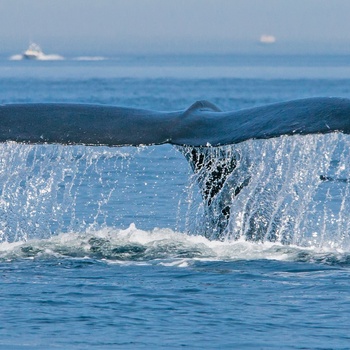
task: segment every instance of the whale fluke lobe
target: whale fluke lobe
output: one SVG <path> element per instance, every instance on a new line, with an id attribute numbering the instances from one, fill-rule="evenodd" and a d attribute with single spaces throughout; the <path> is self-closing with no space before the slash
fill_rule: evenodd
<path id="1" fill-rule="evenodd" d="M 13 141 L 26 144 L 101 145 L 114 147 L 121 146 L 129 146 L 171 144 L 181 151 L 189 162 L 197 180 L 211 223 L 207 236 L 211 238 L 222 238 L 232 216 L 232 204 L 241 193 L 251 186 L 250 158 L 248 153 L 238 151 L 238 145 L 247 141 L 272 139 L 286 136 L 337 133 L 350 134 L 350 100 L 341 98 L 311 98 L 284 102 L 247 109 L 228 112 L 221 111 L 218 107 L 207 101 L 197 101 L 185 110 L 170 112 L 162 112 L 104 105 L 51 103 L 47 104 L 14 104 L 0 105 L 0 142 Z M 334 182 L 334 177 L 319 174 L 317 180 L 325 183 Z M 255 227 L 254 232 L 259 232 L 257 225 L 252 218 L 250 227 Z M 273 231 L 270 227 L 262 229 Z"/>

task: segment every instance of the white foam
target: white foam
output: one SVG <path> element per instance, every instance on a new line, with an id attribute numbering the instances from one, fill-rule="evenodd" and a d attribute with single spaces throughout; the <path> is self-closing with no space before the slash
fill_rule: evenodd
<path id="1" fill-rule="evenodd" d="M 22 259 L 63 258 L 96 259 L 111 263 L 128 264 L 158 264 L 171 267 L 188 267 L 197 261 L 221 261 L 254 260 L 303 261 L 316 262 L 342 262 L 348 254 L 344 250 L 296 247 L 272 243 L 254 243 L 241 240 L 237 241 L 211 241 L 202 236 L 190 235 L 166 229 L 156 228 L 149 231 L 139 229 L 133 224 L 126 229 L 105 228 L 100 230 L 81 233 L 64 233 L 47 239 L 10 243 L 5 242 L 0 244 L 0 260 Z"/>
<path id="2" fill-rule="evenodd" d="M 101 61 L 106 60 L 106 57 L 100 56 L 81 56 L 73 58 L 73 60 L 80 61 Z"/>
<path id="3" fill-rule="evenodd" d="M 51 54 L 47 55 L 45 54 L 41 54 L 34 60 L 43 61 L 58 61 L 66 59 L 63 56 L 55 54 Z M 9 60 L 16 61 L 23 60 L 27 60 L 24 56 L 20 54 L 16 54 L 9 57 Z"/>
<path id="4" fill-rule="evenodd" d="M 18 61 L 18 60 L 22 60 L 23 58 L 24 57 L 20 54 L 15 54 L 17 55 L 13 55 L 9 57 L 9 60 Z"/>
<path id="5" fill-rule="evenodd" d="M 64 57 L 60 55 L 55 54 L 51 54 L 47 55 L 45 54 L 41 54 L 43 55 L 38 56 L 37 60 L 44 61 L 53 61 L 64 60 Z"/>

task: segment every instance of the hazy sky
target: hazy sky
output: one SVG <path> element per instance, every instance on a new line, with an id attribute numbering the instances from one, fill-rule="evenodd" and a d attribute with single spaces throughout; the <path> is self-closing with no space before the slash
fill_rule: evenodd
<path id="1" fill-rule="evenodd" d="M 350 0 L 0 0 L 0 53 L 18 53 L 24 50 L 30 41 L 38 42 L 46 53 L 79 54 L 112 54 L 133 52 L 242 52 L 266 49 L 256 42 L 262 34 L 273 34 L 278 41 L 267 49 L 295 51 L 305 50 L 350 52 Z"/>

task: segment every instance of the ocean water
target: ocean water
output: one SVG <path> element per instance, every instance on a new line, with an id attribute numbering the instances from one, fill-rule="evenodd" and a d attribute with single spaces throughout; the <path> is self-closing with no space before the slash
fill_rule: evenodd
<path id="1" fill-rule="evenodd" d="M 196 178 L 181 151 L 169 145 L 142 147 L 109 147 L 1 144 L 0 169 L 0 349 L 161 349 L 165 348 L 248 349 L 350 349 L 350 137 L 337 133 L 326 135 L 282 137 L 263 141 L 252 140 L 210 152 L 239 155 L 240 165 L 233 175 L 235 181 L 249 177 L 250 182 L 231 204 L 231 217 L 225 233 L 218 238 L 208 232 L 220 222 L 214 209 L 209 215 L 202 201 Z M 108 104 L 166 111 L 187 109 L 196 100 L 209 100 L 224 110 L 233 110 L 293 99 L 320 96 L 350 97 L 350 58 L 346 56 L 228 56 L 203 55 L 199 56 L 123 56 L 107 60 L 19 61 L 0 60 L 0 103 L 63 102 Z M 226 202 L 232 178 L 228 180 L 216 205 Z"/>

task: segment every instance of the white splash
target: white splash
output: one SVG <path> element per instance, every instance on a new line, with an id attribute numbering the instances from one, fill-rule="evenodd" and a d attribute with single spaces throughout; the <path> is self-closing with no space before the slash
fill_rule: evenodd
<path id="1" fill-rule="evenodd" d="M 218 193 L 208 205 L 202 205 L 202 216 L 200 230 L 210 238 L 231 239 L 236 240 L 241 238 L 252 241 L 270 241 L 301 246 L 340 247 L 349 243 L 350 235 L 350 136 L 339 133 L 333 133 L 325 135 L 285 136 L 268 140 L 250 140 L 241 144 L 205 150 L 206 163 L 211 167 L 203 167 L 202 171 L 193 175 L 193 188 L 198 181 L 203 187 L 220 185 L 221 177 L 215 179 L 210 172 L 218 172 L 218 169 L 226 167 L 227 159 L 234 157 L 236 166 Z M 230 207 L 230 217 L 228 223 L 223 212 L 224 207 Z M 241 188 L 237 196 L 237 187 Z M 224 226 L 224 230 L 217 229 Z M 198 148 L 198 152 L 204 152 Z"/>
<path id="2" fill-rule="evenodd" d="M 65 233 L 46 239 L 34 239 L 26 242 L 0 243 L 0 259 L 9 261 L 20 259 L 60 259 L 64 258 L 83 259 L 97 259 L 108 263 L 129 264 L 159 264 L 165 266 L 189 267 L 197 262 L 216 261 L 261 260 L 300 261 L 328 263 L 337 264 L 347 260 L 350 256 L 349 252 L 335 249 L 320 249 L 316 247 L 302 248 L 295 246 L 286 246 L 279 243 L 268 242 L 264 243 L 248 242 L 243 240 L 222 242 L 218 241 L 211 241 L 202 236 L 195 236 L 177 232 L 167 229 L 156 228 L 149 231 L 137 229 L 133 223 L 128 229 L 117 229 L 107 228 L 96 231 L 88 231 L 84 233 Z"/>

